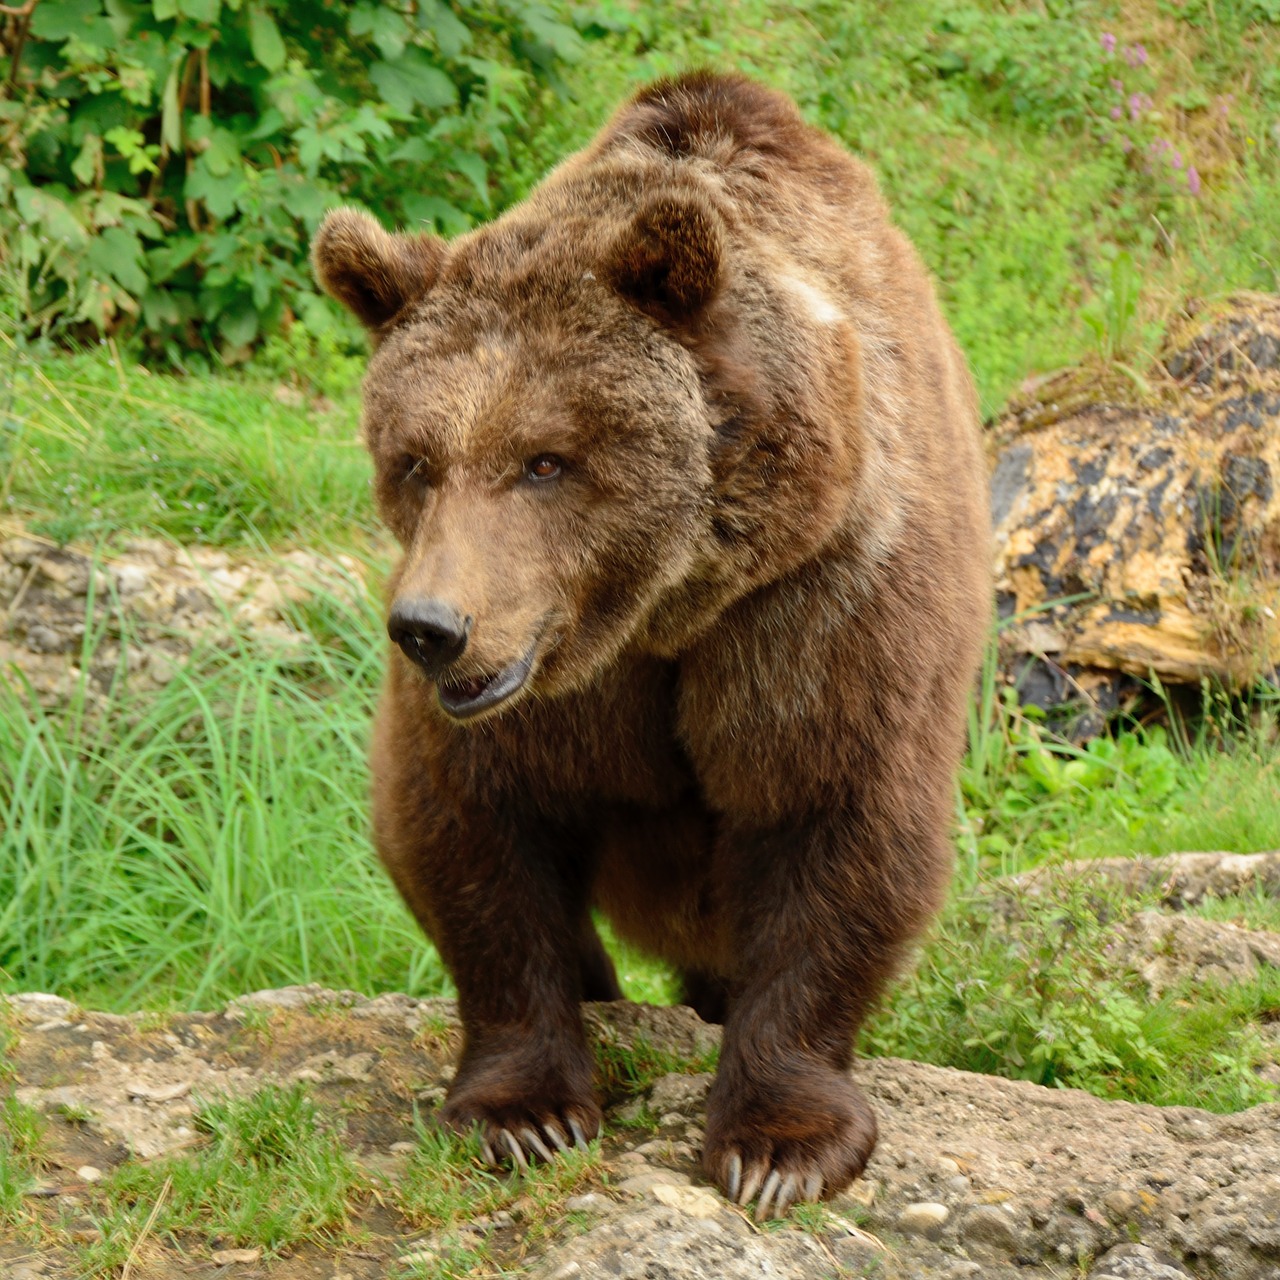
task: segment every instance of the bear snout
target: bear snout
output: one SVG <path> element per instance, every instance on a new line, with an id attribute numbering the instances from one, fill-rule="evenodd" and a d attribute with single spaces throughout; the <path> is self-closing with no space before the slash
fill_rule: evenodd
<path id="1" fill-rule="evenodd" d="M 459 658 L 465 649 L 473 620 L 470 616 L 464 617 L 446 601 L 419 596 L 396 597 L 388 619 L 388 632 L 392 641 L 432 679 L 436 679 L 448 666 Z"/>

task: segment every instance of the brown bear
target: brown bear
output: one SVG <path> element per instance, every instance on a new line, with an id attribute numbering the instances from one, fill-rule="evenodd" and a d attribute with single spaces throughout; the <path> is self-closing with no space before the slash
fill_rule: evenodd
<path id="1" fill-rule="evenodd" d="M 621 996 L 591 916 L 598 908 L 622 937 L 677 966 L 694 1009 L 725 1026 L 718 1074 L 708 1099 L 704 1168 L 726 1195 L 766 1216 L 840 1191 L 862 1171 L 877 1138 L 873 1112 L 848 1074 L 855 1035 L 907 946 L 936 912 L 950 873 L 949 830 L 965 712 L 989 614 L 988 514 L 974 388 L 916 253 L 889 220 L 870 171 L 801 118 L 789 100 L 746 79 L 699 72 L 653 85 L 625 104 L 589 147 L 565 161 L 519 206 L 448 245 L 429 235 L 390 235 L 365 213 L 338 209 L 323 223 L 312 253 L 318 281 L 370 328 L 376 348 L 364 384 L 364 425 L 381 513 L 405 552 L 390 584 L 392 657 L 372 747 L 375 838 L 384 863 L 455 978 L 466 1043 L 441 1117 L 455 1128 L 478 1126 L 489 1158 L 521 1164 L 594 1137 L 602 1124 L 579 1002 Z"/>

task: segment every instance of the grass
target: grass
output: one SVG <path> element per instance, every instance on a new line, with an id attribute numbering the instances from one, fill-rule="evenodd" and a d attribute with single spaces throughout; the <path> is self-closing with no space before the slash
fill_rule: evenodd
<path id="1" fill-rule="evenodd" d="M 184 379 L 155 375 L 106 348 L 42 359 L 13 346 L 0 352 L 7 385 L 0 389 L 0 516 L 20 511 L 33 531 L 56 541 L 117 541 L 132 535 L 158 535 L 186 542 L 262 546 L 304 536 L 309 544 L 359 547 L 379 540 L 368 498 L 368 468 L 356 432 L 356 408 L 351 386 L 338 402 L 311 401 L 262 371 L 249 378 Z"/>
<path id="2" fill-rule="evenodd" d="M 327 1243 L 342 1237 L 354 1200 L 368 1189 L 368 1181 L 345 1149 L 341 1127 L 324 1121 L 302 1086 L 267 1086 L 245 1098 L 208 1101 L 196 1114 L 195 1126 L 207 1139 L 194 1153 L 147 1162 L 127 1161 L 102 1184 L 91 1215 L 103 1238 L 83 1251 L 82 1266 L 88 1277 L 115 1274 L 149 1237 L 218 1236 L 226 1247 L 260 1247 L 272 1253 L 304 1242 Z"/>

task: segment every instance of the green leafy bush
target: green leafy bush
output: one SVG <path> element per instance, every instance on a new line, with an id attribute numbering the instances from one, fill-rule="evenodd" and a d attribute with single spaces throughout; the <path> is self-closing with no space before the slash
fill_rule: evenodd
<path id="1" fill-rule="evenodd" d="M 485 214 L 513 180 L 507 140 L 558 65 L 579 56 L 581 37 L 537 0 L 407 0 L 403 3 L 248 0 L 39 0 L 29 14 L 9 18 L 0 38 L 9 74 L 0 98 L 0 250 L 10 283 L 10 318 L 30 332 L 58 323 L 104 332 L 137 327 L 179 363 L 182 351 L 212 343 L 234 359 L 261 336 L 298 321 L 318 335 L 339 321 L 310 283 L 305 246 L 326 209 L 340 202 L 363 204 L 391 221 L 457 233 Z"/>

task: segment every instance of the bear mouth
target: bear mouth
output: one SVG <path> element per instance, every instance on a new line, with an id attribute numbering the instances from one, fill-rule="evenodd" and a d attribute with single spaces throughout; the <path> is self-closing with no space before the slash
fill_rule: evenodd
<path id="1" fill-rule="evenodd" d="M 536 644 L 525 654 L 494 675 L 477 675 L 454 681 L 440 679 L 437 683 L 438 702 L 448 715 L 457 720 L 466 720 L 506 702 L 521 690 L 527 682 L 534 663 Z"/>

